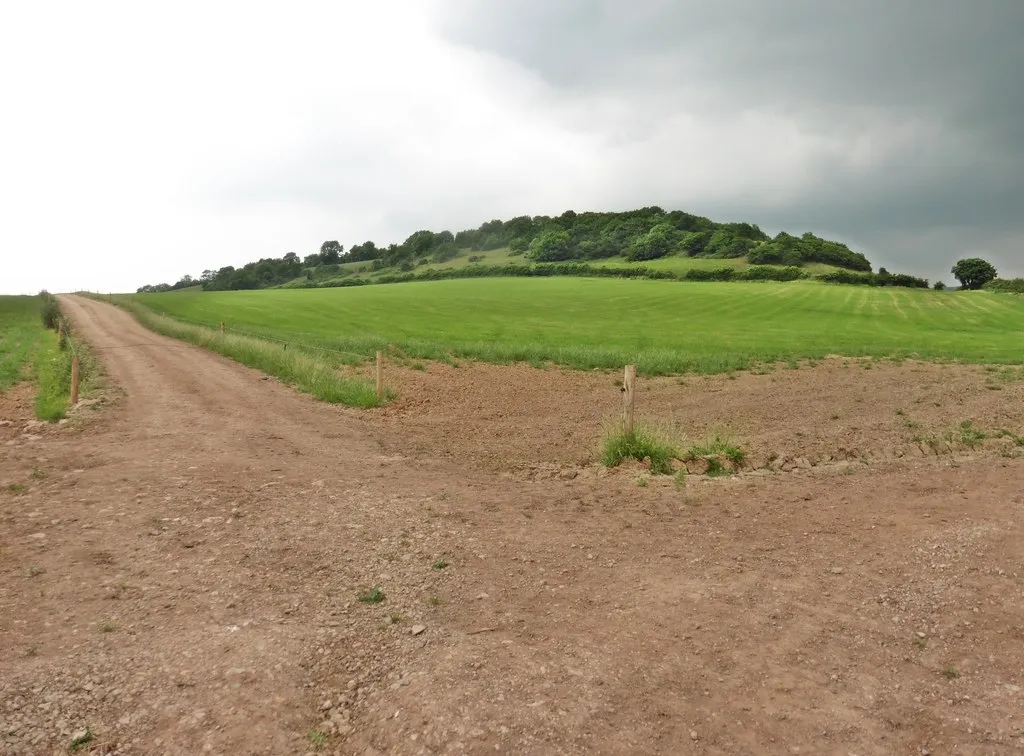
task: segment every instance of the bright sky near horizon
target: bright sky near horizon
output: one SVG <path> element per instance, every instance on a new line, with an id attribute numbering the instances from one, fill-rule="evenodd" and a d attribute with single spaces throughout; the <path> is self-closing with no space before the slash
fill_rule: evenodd
<path id="1" fill-rule="evenodd" d="M 1024 4 L 1016 0 L 878 0 L 829 5 L 815 0 L 382 0 L 378 2 L 76 2 L 44 0 L 5 7 L 0 26 L 0 258 L 0 293 L 80 290 L 121 291 L 292 251 L 309 255 L 324 241 L 398 243 L 418 228 L 460 230 L 493 218 L 590 210 L 621 210 L 650 205 L 759 224 L 765 231 L 815 232 L 865 252 L 875 265 L 949 282 L 952 262 L 968 254 L 988 257 L 1004 276 L 1024 275 L 1024 50 Z"/>

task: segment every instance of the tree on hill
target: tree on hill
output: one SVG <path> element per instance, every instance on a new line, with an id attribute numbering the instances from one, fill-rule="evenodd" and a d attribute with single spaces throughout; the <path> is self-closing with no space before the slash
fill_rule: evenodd
<path id="1" fill-rule="evenodd" d="M 377 247 L 373 241 L 353 245 L 347 250 L 337 241 L 324 241 L 317 250 L 301 258 L 295 253 L 247 264 L 240 269 L 222 268 L 205 274 L 199 282 L 206 289 L 261 288 L 283 284 L 300 277 L 320 283 L 353 274 L 352 270 L 339 268 L 339 263 L 367 262 L 373 272 L 394 268 L 407 273 L 422 265 L 442 263 L 458 256 L 505 248 L 513 254 L 527 253 L 533 261 L 546 263 L 583 262 L 618 257 L 641 262 L 671 255 L 707 258 L 745 258 L 752 266 L 804 266 L 810 263 L 823 263 L 849 271 L 864 272 L 874 282 L 871 263 L 862 255 L 841 244 L 806 233 L 799 237 L 782 232 L 771 238 L 756 225 L 742 222 L 719 222 L 679 210 L 666 211 L 658 205 L 620 212 L 566 211 L 556 216 L 520 216 L 504 221 L 492 218 L 474 229 L 434 232 L 424 228 L 409 235 L 402 243 Z"/>
<path id="2" fill-rule="evenodd" d="M 539 262 L 556 262 L 570 259 L 572 255 L 571 237 L 565 230 L 551 229 L 542 233 L 530 243 L 528 255 Z"/>
<path id="3" fill-rule="evenodd" d="M 323 264 L 334 264 L 339 262 L 344 250 L 343 246 L 336 241 L 326 241 L 321 245 L 320 252 L 320 258 Z"/>
<path id="4" fill-rule="evenodd" d="M 648 232 L 634 241 L 626 257 L 632 261 L 639 261 L 657 259 L 669 254 L 677 242 L 678 233 L 672 225 L 667 223 L 663 223 L 655 226 Z"/>
<path id="5" fill-rule="evenodd" d="M 951 271 L 963 288 L 971 290 L 979 289 L 997 277 L 997 271 L 992 264 L 981 258 L 966 258 L 958 261 L 953 267 Z"/>

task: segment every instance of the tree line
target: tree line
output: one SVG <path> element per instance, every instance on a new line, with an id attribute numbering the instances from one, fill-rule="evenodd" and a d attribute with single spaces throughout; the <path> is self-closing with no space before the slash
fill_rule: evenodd
<path id="1" fill-rule="evenodd" d="M 928 280 L 904 274 L 892 274 L 882 267 L 876 274 L 867 258 L 839 242 L 827 240 L 808 232 L 798 237 L 783 231 L 772 237 L 750 223 L 717 223 L 705 217 L 653 206 L 624 212 L 566 212 L 558 216 L 520 216 L 506 221 L 490 220 L 479 227 L 458 232 L 417 230 L 402 243 L 380 247 L 370 240 L 346 249 L 337 240 L 324 241 L 318 251 L 301 258 L 292 251 L 279 258 L 264 258 L 237 268 L 228 265 L 217 270 L 204 270 L 198 280 L 187 274 L 175 283 L 141 286 L 138 292 L 161 292 L 200 286 L 205 290 L 263 289 L 287 284 L 304 286 L 338 285 L 318 282 L 332 274 L 340 274 L 344 263 L 366 262 L 372 272 L 386 272 L 377 279 L 382 282 L 494 275 L 625 275 L 599 272 L 588 262 L 616 257 L 640 263 L 672 255 L 724 259 L 743 257 L 758 269 L 744 275 L 726 267 L 712 270 L 691 270 L 679 275 L 643 268 L 634 277 L 694 280 L 792 280 L 810 277 L 793 273 L 811 262 L 830 264 L 839 270 L 815 277 L 826 283 L 927 288 Z M 416 275 L 416 267 L 446 262 L 465 252 L 484 252 L 505 248 L 529 261 L 531 265 L 477 266 L 470 272 L 429 271 Z M 951 271 L 965 289 L 985 288 L 1020 293 L 1023 287 L 1019 280 L 999 281 L 995 267 L 978 257 L 959 260 Z M 357 285 L 367 282 L 357 280 L 339 285 Z M 786 270 L 769 274 L 772 267 Z M 556 269 L 543 266 L 564 264 Z M 941 281 L 934 288 L 945 288 Z"/>
<path id="2" fill-rule="evenodd" d="M 806 233 L 798 238 L 782 231 L 772 238 L 753 223 L 717 223 L 705 217 L 653 206 L 624 212 L 566 212 L 558 216 L 519 216 L 506 221 L 492 219 L 477 228 L 457 232 L 420 230 L 410 235 L 403 243 L 379 247 L 370 240 L 346 249 L 337 240 L 325 241 L 319 251 L 301 258 L 292 251 L 280 258 L 264 258 L 237 268 L 231 266 L 204 271 L 198 280 L 187 275 L 175 283 L 142 286 L 140 292 L 167 291 L 196 286 L 209 290 L 254 289 L 277 286 L 307 274 L 311 280 L 314 269 L 351 262 L 369 262 L 374 271 L 393 268 L 404 274 L 423 264 L 446 262 L 465 252 L 483 252 L 506 248 L 537 263 L 587 261 L 617 257 L 638 263 L 672 255 L 721 259 L 746 257 L 753 265 L 801 266 L 815 261 L 854 271 L 871 272 L 872 266 L 866 257 L 843 244 Z"/>

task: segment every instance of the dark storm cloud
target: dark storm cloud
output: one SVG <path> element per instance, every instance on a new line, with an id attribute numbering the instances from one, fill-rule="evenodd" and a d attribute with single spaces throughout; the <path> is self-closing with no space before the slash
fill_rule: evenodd
<path id="1" fill-rule="evenodd" d="M 753 112 L 795 121 L 806 135 L 834 141 L 839 148 L 819 156 L 807 167 L 812 177 L 784 201 L 737 191 L 733 200 L 718 195 L 700 209 L 757 220 L 767 227 L 815 227 L 860 240 L 907 267 L 937 276 L 964 246 L 990 251 L 1005 272 L 1024 273 L 1024 170 L 1024 47 L 1019 38 L 1024 26 L 1024 3 L 1019 0 L 862 0 L 846 3 L 811 0 L 726 0 L 602 2 L 595 0 L 527 1 L 449 0 L 440 5 L 438 28 L 451 41 L 504 57 L 535 73 L 558 92 L 566 108 L 613 100 L 628 114 L 613 125 L 616 137 L 642 146 L 674 114 L 684 113 L 722 126 Z M 641 188 L 650 176 L 622 174 L 623 195 Z M 598 116 L 579 128 L 599 131 L 606 126 Z M 858 150 L 869 156 L 861 162 L 847 158 Z M 930 238 L 928 249 L 906 240 Z"/>

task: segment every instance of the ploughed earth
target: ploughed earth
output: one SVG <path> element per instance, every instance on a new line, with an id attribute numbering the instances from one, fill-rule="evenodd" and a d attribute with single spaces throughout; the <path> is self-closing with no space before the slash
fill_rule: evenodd
<path id="1" fill-rule="evenodd" d="M 719 437 L 747 454 L 737 474 L 657 476 L 635 462 L 609 471 L 598 463 L 602 436 L 618 421 L 619 375 L 468 363 L 385 366 L 399 399 L 382 410 L 359 411 L 324 405 L 223 357 L 150 333 L 111 305 L 67 296 L 62 305 L 106 366 L 108 387 L 58 427 L 34 423 L 28 386 L 0 396 L 0 753 L 202 754 L 681 753 L 1019 753 L 1024 746 L 1024 374 L 1020 369 L 836 359 L 728 376 L 638 379 L 637 417 L 683 450 Z"/>

